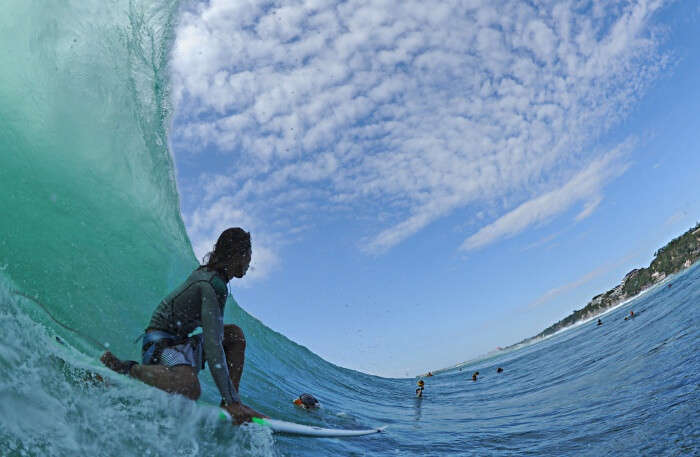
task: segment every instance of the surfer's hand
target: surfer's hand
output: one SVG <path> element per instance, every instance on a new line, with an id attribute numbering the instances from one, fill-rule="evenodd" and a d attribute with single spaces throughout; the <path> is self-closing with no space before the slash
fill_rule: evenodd
<path id="1" fill-rule="evenodd" d="M 239 425 L 245 422 L 250 422 L 253 417 L 259 417 L 263 418 L 268 416 L 266 416 L 241 403 L 237 404 L 229 405 L 221 405 L 231 416 L 234 424 Z"/>

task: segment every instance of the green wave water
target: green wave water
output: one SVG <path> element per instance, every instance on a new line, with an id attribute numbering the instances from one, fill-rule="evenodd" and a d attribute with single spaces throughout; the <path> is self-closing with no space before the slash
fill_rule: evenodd
<path id="1" fill-rule="evenodd" d="M 0 210 L 2 214 L 0 251 L 4 272 L 23 292 L 40 298 L 61 321 L 95 338 L 115 344 L 117 350 L 125 350 L 123 335 L 143 323 L 164 291 L 196 264 L 181 220 L 171 157 L 167 147 L 167 130 L 171 108 L 168 103 L 167 84 L 168 48 L 177 11 L 177 3 L 81 1 L 53 2 L 10 1 L 0 27 L 0 112 L 2 164 L 0 171 Z"/>
<path id="2" fill-rule="evenodd" d="M 258 426 L 234 428 L 217 420 L 212 410 L 109 372 L 97 360 L 106 347 L 123 358 L 138 359 L 141 352 L 133 340 L 143 331 L 157 303 L 198 265 L 181 219 L 173 163 L 167 140 L 170 117 L 168 56 L 179 11 L 179 1 L 67 0 L 59 2 L 9 0 L 0 19 L 0 325 L 0 455 L 277 455 L 270 433 Z M 248 341 L 245 370 L 241 385 L 242 397 L 248 405 L 281 418 L 321 424 L 324 420 L 299 416 L 290 401 L 303 390 L 342 392 L 353 383 L 347 376 L 369 377 L 331 365 L 248 315 L 230 298 L 225 319 L 243 327 Z M 201 374 L 204 403 L 218 403 L 218 393 L 207 371 Z M 332 425 L 355 425 L 355 417 L 341 413 Z M 101 375 L 107 383 L 95 382 L 93 372 Z M 41 305 L 16 293 L 35 298 Z"/>

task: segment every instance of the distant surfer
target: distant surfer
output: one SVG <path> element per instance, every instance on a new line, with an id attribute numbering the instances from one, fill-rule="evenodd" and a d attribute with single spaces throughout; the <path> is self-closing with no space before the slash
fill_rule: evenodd
<path id="1" fill-rule="evenodd" d="M 427 377 L 431 377 L 433 376 L 432 372 L 428 372 L 426 376 Z"/>
<path id="2" fill-rule="evenodd" d="M 600 319 L 598 319 L 597 324 L 597 326 L 599 326 L 603 324 L 602 320 Z"/>
<path id="3" fill-rule="evenodd" d="M 497 369 L 497 373 L 502 373 L 504 371 L 503 368 L 499 367 Z"/>
<path id="4" fill-rule="evenodd" d="M 310 394 L 306 393 L 302 393 L 298 398 L 293 401 L 294 404 L 304 409 L 316 409 L 320 407 L 320 404 L 318 400 Z"/>
<path id="5" fill-rule="evenodd" d="M 624 318 L 626 319 L 623 320 L 630 320 L 636 317 L 636 316 L 633 310 L 631 312 L 630 310 L 630 315 Z"/>
<path id="6" fill-rule="evenodd" d="M 424 388 L 424 382 L 421 378 L 417 383 L 418 387 L 416 390 L 416 397 L 422 397 Z"/>
<path id="7" fill-rule="evenodd" d="M 213 250 L 204 259 L 205 263 L 193 271 L 186 281 L 165 297 L 157 307 L 143 336 L 142 347 L 142 362 L 122 361 L 107 350 L 100 359 L 107 367 L 119 373 L 128 375 L 167 392 L 180 394 L 196 401 L 201 393 L 198 372 L 208 363 L 211 374 L 221 395 L 221 405 L 237 424 L 250 421 L 252 417 L 266 417 L 242 404 L 238 392 L 243 369 L 246 341 L 242 330 L 236 325 L 223 325 L 224 308 L 228 294 L 227 283 L 233 278 L 243 278 L 249 267 L 252 253 L 250 234 L 240 228 L 229 228 L 220 235 Z M 198 326 L 202 328 L 202 334 L 189 336 Z"/>
<path id="8" fill-rule="evenodd" d="M 475 381 L 477 381 L 479 374 L 479 373 L 477 370 L 472 376 L 472 380 Z"/>

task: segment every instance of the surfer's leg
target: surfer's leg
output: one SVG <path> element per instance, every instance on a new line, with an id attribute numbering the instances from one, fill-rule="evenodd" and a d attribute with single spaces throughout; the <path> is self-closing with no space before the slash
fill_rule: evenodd
<path id="1" fill-rule="evenodd" d="M 193 368 L 187 365 L 178 365 L 170 367 L 159 365 L 143 365 L 132 362 L 123 362 L 115 356 L 110 351 L 106 351 L 101 358 L 101 361 L 109 368 L 121 374 L 125 374 L 140 380 L 145 383 L 163 390 L 167 392 L 180 394 L 188 398 L 195 400 L 199 398 L 201 391 L 197 375 Z"/>
<path id="2" fill-rule="evenodd" d="M 223 345 L 227 361 L 230 378 L 236 391 L 238 391 L 244 365 L 246 341 L 242 330 L 237 325 L 224 325 L 224 334 Z"/>
<path id="3" fill-rule="evenodd" d="M 109 351 L 105 351 L 101 357 L 100 360 L 103 364 L 112 370 L 120 374 L 128 375 L 130 370 L 133 365 L 138 363 L 134 361 L 122 361 Z"/>
<path id="4" fill-rule="evenodd" d="M 163 390 L 167 392 L 180 394 L 190 399 L 197 400 L 201 394 L 201 390 L 197 375 L 192 366 L 182 365 L 168 367 L 161 365 L 142 365 L 138 364 L 131 368 L 130 375 L 135 378 L 140 380 L 145 383 Z"/>

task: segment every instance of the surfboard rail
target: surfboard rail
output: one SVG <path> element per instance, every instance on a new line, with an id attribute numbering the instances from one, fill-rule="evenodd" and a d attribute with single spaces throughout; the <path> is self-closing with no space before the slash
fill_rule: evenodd
<path id="1" fill-rule="evenodd" d="M 276 434 L 282 434 L 313 437 L 349 437 L 360 436 L 381 433 L 389 426 L 385 425 L 380 427 L 366 429 L 352 430 L 353 429 L 328 428 L 291 422 L 270 418 L 266 418 L 252 417 L 253 424 L 266 427 Z M 230 423 L 232 419 L 228 412 L 218 407 L 211 407 L 216 408 L 219 419 Z"/>
<path id="2" fill-rule="evenodd" d="M 265 418 L 258 418 L 256 417 L 252 419 L 254 423 L 268 427 L 275 433 L 279 433 L 306 436 L 323 437 L 345 437 L 360 436 L 379 433 L 385 430 L 388 426 L 376 427 L 378 428 L 355 430 L 326 428 L 315 426 L 294 423 L 275 419 Z"/>

